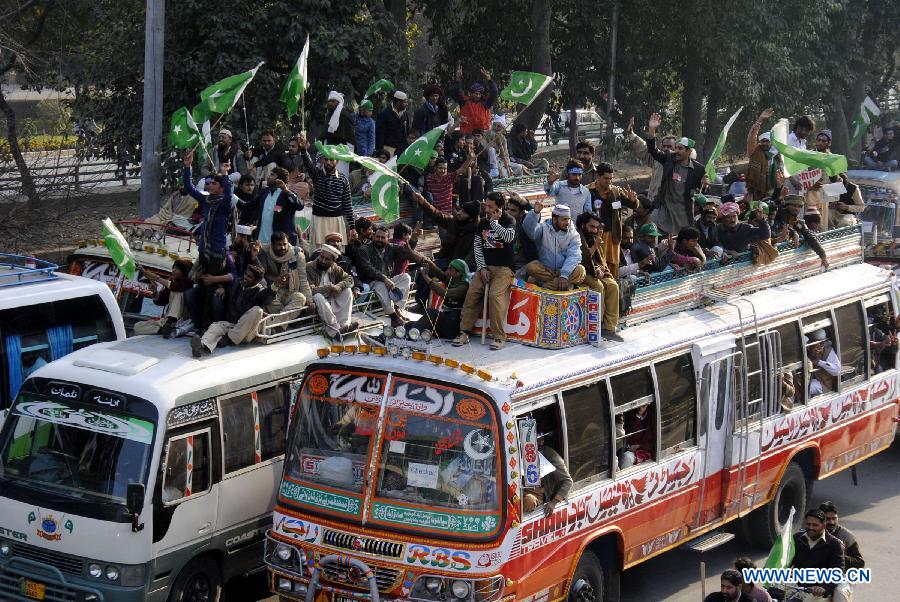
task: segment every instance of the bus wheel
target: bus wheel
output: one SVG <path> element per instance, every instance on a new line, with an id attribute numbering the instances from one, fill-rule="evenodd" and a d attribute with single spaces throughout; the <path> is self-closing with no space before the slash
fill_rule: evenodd
<path id="1" fill-rule="evenodd" d="M 788 466 L 779 484 L 772 500 L 764 506 L 752 512 L 748 517 L 751 533 L 753 534 L 755 543 L 764 548 L 770 548 L 781 534 L 782 528 L 787 521 L 791 508 L 795 507 L 795 520 L 806 511 L 807 497 L 807 486 L 806 477 L 800 466 L 792 461 Z"/>
<path id="2" fill-rule="evenodd" d="M 172 602 L 219 602 L 222 591 L 222 578 L 218 567 L 214 561 L 204 556 L 193 560 L 182 570 L 175 582 L 168 600 Z"/>
<path id="3" fill-rule="evenodd" d="M 604 589 L 605 583 L 603 566 L 595 554 L 589 550 L 585 550 L 580 559 L 570 585 L 568 598 L 569 602 L 600 602 L 604 600 Z"/>

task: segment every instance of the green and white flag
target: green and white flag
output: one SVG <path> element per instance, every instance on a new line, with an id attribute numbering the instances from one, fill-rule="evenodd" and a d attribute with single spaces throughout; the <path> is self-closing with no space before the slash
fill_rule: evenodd
<path id="1" fill-rule="evenodd" d="M 390 81 L 386 79 L 379 79 L 370 86 L 366 91 L 363 97 L 364 100 L 371 96 L 380 92 L 393 92 L 394 88 L 394 84 Z"/>
<path id="2" fill-rule="evenodd" d="M 300 55 L 292 69 L 284 86 L 281 93 L 281 99 L 287 107 L 288 117 L 289 118 L 298 113 L 300 101 L 308 85 L 308 76 L 309 36 L 307 36 L 306 42 Z"/>
<path id="3" fill-rule="evenodd" d="M 426 168 L 430 160 L 432 152 L 436 145 L 445 132 L 450 123 L 436 127 L 418 138 L 404 150 L 397 160 L 397 164 L 409 164 L 423 170 Z"/>
<path id="4" fill-rule="evenodd" d="M 386 163 L 382 163 L 377 159 L 373 157 L 364 157 L 356 155 L 355 161 L 365 167 L 375 172 L 399 178 L 399 174 L 395 172 L 396 161 L 394 157 Z M 393 168 L 389 166 L 395 166 Z"/>
<path id="5" fill-rule="evenodd" d="M 135 257 L 127 241 L 108 216 L 102 222 L 102 229 L 107 249 L 111 258 L 122 274 L 124 274 L 129 280 L 133 280 L 136 272 L 136 266 Z"/>
<path id="6" fill-rule="evenodd" d="M 880 109 L 872 99 L 867 96 L 860 106 L 860 112 L 853 120 L 850 127 L 850 146 L 854 146 L 861 139 L 868 127 L 881 113 Z"/>
<path id="7" fill-rule="evenodd" d="M 378 170 L 369 176 L 371 201 L 374 212 L 386 223 L 390 223 L 399 219 L 399 182 L 398 178 Z M 390 160 L 385 166 L 390 170 L 396 169 L 396 157 Z"/>
<path id="8" fill-rule="evenodd" d="M 778 140 L 773 136 L 771 143 L 782 155 L 785 161 L 785 167 L 792 176 L 804 168 L 797 169 L 797 165 L 821 169 L 829 176 L 833 177 L 848 170 L 848 162 L 844 155 L 829 153 L 823 153 L 813 150 L 807 150 L 795 148 Z"/>
<path id="9" fill-rule="evenodd" d="M 305 203 L 304 209 L 295 213 L 295 224 L 300 227 L 301 231 L 306 232 L 310 227 L 312 219 L 312 203 Z"/>
<path id="10" fill-rule="evenodd" d="M 260 62 L 255 68 L 245 72 L 225 78 L 209 86 L 200 93 L 201 103 L 195 108 L 196 112 L 200 105 L 209 113 L 218 113 L 223 114 L 230 111 L 264 62 Z M 197 114 L 194 119 L 197 120 Z"/>
<path id="11" fill-rule="evenodd" d="M 706 173 L 711 183 L 715 181 L 716 174 L 715 169 L 715 160 L 719 158 L 725 145 L 726 139 L 730 129 L 741 112 L 744 107 L 740 107 L 730 118 L 722 130 L 706 164 Z"/>
<path id="12" fill-rule="evenodd" d="M 348 146 L 344 144 L 330 145 L 323 144 L 321 141 L 316 141 L 315 146 L 318 153 L 326 158 L 338 161 L 352 162 L 356 160 L 357 157 Z"/>
<path id="13" fill-rule="evenodd" d="M 534 72 L 514 71 L 510 77 L 510 84 L 500 92 L 500 97 L 507 101 L 519 103 L 527 105 L 531 104 L 540 94 L 553 81 L 553 76 Z"/>
<path id="14" fill-rule="evenodd" d="M 776 569 L 789 567 L 794 557 L 793 520 L 795 513 L 795 508 L 792 506 L 786 524 L 782 526 L 782 531 L 779 537 L 775 542 L 765 563 L 765 568 L 772 568 Z"/>
<path id="15" fill-rule="evenodd" d="M 191 114 L 186 107 L 180 107 L 172 116 L 170 124 L 170 130 L 168 134 L 168 142 L 175 148 L 183 149 L 192 147 L 200 141 L 200 131 Z"/>

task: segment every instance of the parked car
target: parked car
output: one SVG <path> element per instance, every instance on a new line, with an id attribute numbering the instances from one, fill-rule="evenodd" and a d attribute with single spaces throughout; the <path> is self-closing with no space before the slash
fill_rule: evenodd
<path id="1" fill-rule="evenodd" d="M 569 119 L 570 111 L 562 111 L 557 118 L 549 116 L 545 117 L 541 126 L 543 132 L 535 132 L 539 140 L 545 140 L 547 144 L 557 144 L 562 141 L 568 140 L 570 134 Z M 584 139 L 597 140 L 604 136 L 606 129 L 606 123 L 603 117 L 596 111 L 592 109 L 576 109 L 578 129 L 578 137 Z M 539 135 L 543 133 L 543 138 Z"/>

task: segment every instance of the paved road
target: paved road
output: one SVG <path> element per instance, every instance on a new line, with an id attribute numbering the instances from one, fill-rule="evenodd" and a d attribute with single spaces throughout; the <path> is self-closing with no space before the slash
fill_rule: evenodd
<path id="1" fill-rule="evenodd" d="M 815 484 L 812 501 L 816 504 L 831 499 L 840 509 L 843 524 L 856 534 L 868 567 L 872 568 L 873 584 L 855 587 L 854 598 L 855 602 L 893 602 L 898 599 L 895 583 L 892 578 L 897 572 L 897 560 L 900 556 L 900 529 L 895 521 L 900 507 L 900 441 L 890 449 L 858 466 L 859 485 L 853 488 L 848 471 Z M 622 578 L 623 602 L 700 602 L 699 554 L 677 548 L 626 572 Z M 740 555 L 748 555 L 759 563 L 763 562 L 769 550 L 745 549 L 735 540 L 703 555 L 707 568 L 706 592 L 711 593 L 719 588 L 718 575 Z M 235 580 L 228 585 L 224 602 L 277 601 L 277 597 L 267 597 L 264 574 L 247 579 Z"/>

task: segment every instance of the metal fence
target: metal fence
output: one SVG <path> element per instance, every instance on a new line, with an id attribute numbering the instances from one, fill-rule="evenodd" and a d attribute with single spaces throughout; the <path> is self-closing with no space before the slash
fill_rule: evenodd
<path id="1" fill-rule="evenodd" d="M 76 156 L 70 151 L 57 151 L 53 153 L 31 153 L 26 158 L 36 188 L 43 194 L 50 195 L 67 192 L 88 192 L 96 189 L 140 185 L 140 165 L 119 163 L 104 159 L 82 159 Z M 2 162 L 0 166 L 0 199 L 13 200 L 22 193 L 21 175 L 14 162 Z"/>

